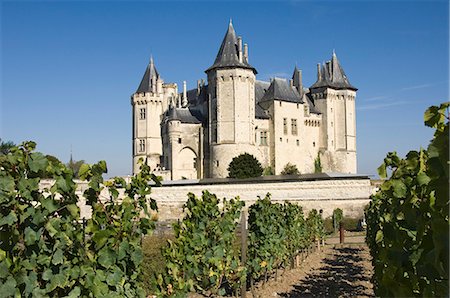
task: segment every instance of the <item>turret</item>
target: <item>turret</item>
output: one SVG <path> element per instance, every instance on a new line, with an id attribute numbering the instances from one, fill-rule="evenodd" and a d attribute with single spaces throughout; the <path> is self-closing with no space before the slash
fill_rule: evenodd
<path id="1" fill-rule="evenodd" d="M 133 117 L 133 131 L 132 135 L 133 141 L 133 173 L 137 173 L 139 169 L 137 161 L 141 158 L 146 159 L 148 164 L 153 171 L 161 165 L 160 157 L 162 154 L 162 144 L 160 124 L 160 120 L 165 108 L 163 104 L 168 102 L 164 97 L 163 82 L 156 68 L 152 56 L 140 83 L 136 91 L 132 96 L 131 101 Z"/>
<path id="2" fill-rule="evenodd" d="M 209 135 L 211 140 L 210 153 L 210 173 L 212 177 L 226 177 L 228 164 L 235 155 L 242 150 L 246 150 L 246 146 L 254 145 L 255 140 L 254 133 L 255 105 L 255 79 L 256 69 L 248 63 L 248 46 L 242 47 L 242 37 L 237 37 L 231 21 L 229 25 L 213 65 L 206 70 L 208 78 L 209 108 L 210 113 L 209 122 Z"/>
<path id="3" fill-rule="evenodd" d="M 324 166 L 324 170 L 341 172 L 346 173 L 356 173 L 356 134 L 355 99 L 357 89 L 349 81 L 334 51 L 331 60 L 322 64 L 318 64 L 317 71 L 317 81 L 309 88 L 316 108 L 322 113 L 322 119 L 320 147 L 322 152 L 328 152 L 330 162 Z"/>

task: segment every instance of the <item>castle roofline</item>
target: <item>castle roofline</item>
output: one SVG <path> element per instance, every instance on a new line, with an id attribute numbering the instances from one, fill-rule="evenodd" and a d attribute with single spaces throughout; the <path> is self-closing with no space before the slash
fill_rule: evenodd
<path id="1" fill-rule="evenodd" d="M 300 95 L 297 90 L 291 87 L 285 79 L 279 78 L 274 78 L 271 83 L 269 87 L 262 98 L 261 98 L 260 102 L 265 102 L 275 100 L 298 103 L 304 103 Z"/>
<path id="2" fill-rule="evenodd" d="M 204 71 L 207 73 L 212 70 L 217 69 L 222 69 L 241 68 L 248 69 L 252 70 L 255 74 L 257 73 L 256 69 L 248 63 L 246 58 L 242 57 L 243 58 L 239 59 L 239 55 L 243 55 L 242 48 L 242 42 L 239 42 L 232 24 L 231 19 L 227 31 L 225 35 L 220 48 L 213 65 Z"/>
<path id="3" fill-rule="evenodd" d="M 311 89 L 325 87 L 341 90 L 339 89 L 347 89 L 357 91 L 358 89 L 351 84 L 348 79 L 334 51 L 333 50 L 332 59 L 322 64 L 318 64 L 317 81 L 309 88 Z"/>
<path id="4" fill-rule="evenodd" d="M 158 80 L 159 78 L 159 74 L 154 64 L 153 57 L 151 57 L 148 65 L 142 79 L 140 84 L 136 92 L 136 93 L 140 93 L 151 92 L 152 90 L 152 78 L 155 78 L 155 83 L 157 78 Z"/>

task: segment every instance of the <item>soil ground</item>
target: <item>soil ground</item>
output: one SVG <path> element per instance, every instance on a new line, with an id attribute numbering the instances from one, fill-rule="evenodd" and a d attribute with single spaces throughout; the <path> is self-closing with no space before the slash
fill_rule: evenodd
<path id="1" fill-rule="evenodd" d="M 363 237 L 358 236 L 353 239 L 346 238 L 346 242 L 352 240 L 353 243 L 341 244 L 327 244 L 321 251 L 317 251 L 310 255 L 298 268 L 286 271 L 282 277 L 280 276 L 277 281 L 271 280 L 263 286 L 261 285 L 256 291 L 258 298 L 281 297 L 287 298 L 308 297 L 374 297 L 371 279 L 373 272 L 370 255 L 367 246 L 363 242 Z M 250 290 L 246 297 L 253 298 Z M 326 242 L 337 242 L 334 238 Z"/>

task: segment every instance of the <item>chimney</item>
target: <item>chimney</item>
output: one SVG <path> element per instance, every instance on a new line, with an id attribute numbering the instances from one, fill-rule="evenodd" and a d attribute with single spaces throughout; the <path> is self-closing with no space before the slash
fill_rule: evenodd
<path id="1" fill-rule="evenodd" d="M 248 63 L 248 45 L 246 42 L 244 45 L 244 58 L 246 63 Z"/>
<path id="2" fill-rule="evenodd" d="M 151 79 L 151 85 L 152 93 L 155 94 L 156 94 L 156 87 L 157 83 L 156 80 L 156 76 L 152 76 Z"/>
<path id="3" fill-rule="evenodd" d="M 301 96 L 303 91 L 302 80 L 302 71 L 297 69 L 296 68 L 296 73 L 294 77 L 294 85 L 297 89 L 300 94 Z"/>
<path id="4" fill-rule="evenodd" d="M 244 62 L 243 61 L 242 45 L 242 39 L 239 35 L 238 40 L 238 58 L 240 63 Z"/>
<path id="5" fill-rule="evenodd" d="M 293 88 L 294 84 L 293 83 L 293 79 L 290 79 L 289 82 L 291 88 Z"/>
<path id="6" fill-rule="evenodd" d="M 322 80 L 321 68 L 321 64 L 319 62 L 317 65 L 317 77 L 318 81 Z"/>
<path id="7" fill-rule="evenodd" d="M 331 61 L 327 61 L 326 64 L 328 71 L 329 78 L 332 78 L 332 74 Z"/>
<path id="8" fill-rule="evenodd" d="M 188 103 L 187 97 L 186 82 L 187 81 L 183 81 L 183 94 L 182 103 L 182 107 L 186 107 Z"/>

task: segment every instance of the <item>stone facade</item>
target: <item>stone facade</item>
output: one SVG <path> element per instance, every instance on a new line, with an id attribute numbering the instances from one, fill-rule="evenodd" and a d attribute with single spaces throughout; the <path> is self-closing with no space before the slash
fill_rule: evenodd
<path id="1" fill-rule="evenodd" d="M 133 174 L 139 171 L 138 159 L 144 159 L 156 174 L 163 176 L 166 180 L 213 178 L 228 177 L 227 167 L 233 158 L 246 152 L 255 156 L 264 167 L 271 167 L 275 174 L 280 174 L 287 163 L 295 164 L 301 173 L 314 173 L 314 161 L 319 157 L 324 172 L 356 173 L 356 131 L 355 98 L 357 89 L 350 84 L 334 52 L 330 61 L 318 66 L 316 82 L 308 88 L 303 87 L 301 71 L 296 66 L 291 80 L 275 78 L 268 82 L 257 80 L 255 68 L 249 64 L 248 44 L 242 45 L 242 38 L 236 36 L 231 21 L 213 65 L 206 70 L 207 81 L 199 80 L 195 89 L 187 90 L 185 81 L 181 93 L 176 83 L 164 83 L 156 69 L 152 58 L 137 90 L 131 97 L 133 120 Z"/>

